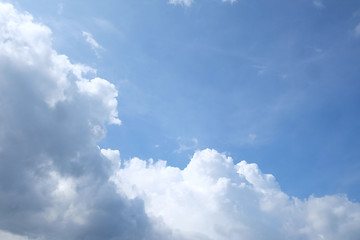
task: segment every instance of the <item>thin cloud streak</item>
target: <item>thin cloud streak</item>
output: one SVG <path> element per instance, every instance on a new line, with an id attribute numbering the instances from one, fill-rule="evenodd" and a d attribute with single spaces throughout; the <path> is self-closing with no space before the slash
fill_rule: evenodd
<path id="1" fill-rule="evenodd" d="M 194 2 L 194 0 L 169 0 L 169 4 L 176 5 L 180 5 L 186 7 L 190 7 Z M 221 0 L 221 2 L 228 2 L 232 4 L 238 1 L 236 0 Z"/>
<path id="2" fill-rule="evenodd" d="M 83 30 L 82 34 L 86 41 L 91 47 L 94 52 L 99 58 L 100 54 L 99 56 L 99 50 L 103 50 L 104 48 L 93 38 L 92 34 L 84 31 Z"/>
<path id="3" fill-rule="evenodd" d="M 325 6 L 322 1 L 323 0 L 314 0 L 313 3 L 316 8 L 321 9 L 325 8 Z"/>

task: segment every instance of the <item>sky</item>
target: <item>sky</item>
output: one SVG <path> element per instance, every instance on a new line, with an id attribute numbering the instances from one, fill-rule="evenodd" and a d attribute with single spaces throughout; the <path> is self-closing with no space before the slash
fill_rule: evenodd
<path id="1" fill-rule="evenodd" d="M 360 107 L 360 2 L 355 0 L 340 1 L 330 0 L 210 0 L 56 1 L 0 0 L 0 238 L 4 240 L 61 240 L 172 239 L 176 240 L 197 239 L 219 240 L 228 239 L 357 239 L 360 234 Z"/>

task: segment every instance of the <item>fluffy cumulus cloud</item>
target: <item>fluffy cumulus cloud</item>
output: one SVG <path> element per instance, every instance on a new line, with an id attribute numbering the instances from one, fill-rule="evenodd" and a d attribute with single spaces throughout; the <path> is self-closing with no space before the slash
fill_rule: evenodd
<path id="1" fill-rule="evenodd" d="M 117 194 L 112 183 L 107 180 L 117 156 L 115 152 L 98 149 L 97 142 L 105 135 L 105 124 L 120 124 L 117 114 L 117 92 L 113 84 L 95 76 L 95 70 L 83 65 L 72 64 L 66 56 L 58 54 L 51 46 L 51 29 L 34 21 L 30 14 L 18 12 L 11 4 L 0 3 L 0 179 L 0 238 L 8 240 L 21 239 L 71 240 L 80 239 L 98 240 L 111 239 L 161 239 L 153 224 L 146 215 L 141 200 L 130 200 Z M 94 76 L 90 79 L 84 76 Z"/>
<path id="2" fill-rule="evenodd" d="M 124 163 L 124 167 L 114 173 L 112 180 L 117 186 L 119 192 L 133 199 L 138 198 L 144 199 L 147 214 L 155 219 L 161 219 L 175 232 L 181 232 L 187 239 L 214 239 L 218 240 L 227 239 L 241 240 L 264 239 L 325 239 L 329 240 L 342 239 L 357 239 L 360 234 L 360 204 L 351 202 L 344 196 L 328 196 L 317 198 L 312 196 L 305 200 L 290 197 L 282 192 L 273 175 L 262 173 L 256 164 L 252 164 L 242 161 L 235 165 L 231 158 L 214 150 L 207 149 L 195 153 L 187 167 L 183 170 L 168 166 L 163 160 L 155 163 L 134 158 Z"/>
<path id="3" fill-rule="evenodd" d="M 207 239 L 216 240 L 221 239 L 357 239 L 360 234 L 360 204 L 349 201 L 345 196 L 311 197 L 305 200 L 294 199 L 283 193 L 272 175 L 262 173 L 256 164 L 250 164 L 244 161 L 234 164 L 231 158 L 210 149 L 196 152 L 185 169 L 170 167 L 163 161 L 154 162 L 134 158 L 121 164 L 119 150 L 99 149 L 97 143 L 106 133 L 106 124 L 120 124 L 117 114 L 117 90 L 109 81 L 96 77 L 95 70 L 83 65 L 72 63 L 67 57 L 56 52 L 51 45 L 51 29 L 34 21 L 30 14 L 18 12 L 12 5 L 0 3 L 0 224 L 0 240 L 73 240 L 84 239 L 91 240 L 172 239 L 176 240 Z"/>

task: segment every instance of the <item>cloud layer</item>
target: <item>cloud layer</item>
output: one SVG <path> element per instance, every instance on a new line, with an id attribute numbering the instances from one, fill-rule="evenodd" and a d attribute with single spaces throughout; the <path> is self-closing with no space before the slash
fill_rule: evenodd
<path id="1" fill-rule="evenodd" d="M 0 3 L 0 224 L 0 238 L 7 240 L 24 239 L 69 240 L 86 239 L 90 240 L 171 239 L 325 239 L 357 239 L 360 234 L 360 204 L 349 201 L 345 196 L 308 197 L 305 201 L 290 197 L 282 192 L 274 176 L 262 173 L 256 164 L 250 164 L 244 161 L 234 164 L 231 158 L 214 150 L 197 151 L 185 169 L 170 167 L 163 161 L 153 162 L 134 158 L 121 164 L 119 150 L 99 149 L 97 142 L 106 135 L 106 124 L 121 124 L 117 112 L 117 90 L 109 81 L 96 77 L 96 71 L 88 66 L 71 63 L 67 56 L 58 54 L 51 46 L 51 29 L 34 21 L 30 14 L 18 12 L 12 5 Z"/>

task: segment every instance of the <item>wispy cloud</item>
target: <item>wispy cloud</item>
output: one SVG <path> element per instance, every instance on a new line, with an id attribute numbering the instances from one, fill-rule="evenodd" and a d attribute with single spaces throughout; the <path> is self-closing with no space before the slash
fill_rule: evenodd
<path id="1" fill-rule="evenodd" d="M 115 25 L 110 21 L 106 19 L 102 18 L 93 18 L 94 23 L 100 28 L 105 31 L 115 35 L 119 38 L 123 38 L 124 37 L 123 35 Z"/>
<path id="2" fill-rule="evenodd" d="M 220 0 L 223 2 L 227 2 L 234 3 L 238 0 Z"/>
<path id="3" fill-rule="evenodd" d="M 190 7 L 193 4 L 194 0 L 169 0 L 169 3 L 175 5 L 181 5 L 186 7 Z M 221 0 L 221 2 L 228 2 L 232 4 L 233 3 L 237 2 L 237 0 Z"/>
<path id="4" fill-rule="evenodd" d="M 253 143 L 257 137 L 257 135 L 253 133 L 250 133 L 248 136 L 248 141 L 251 143 Z"/>
<path id="5" fill-rule="evenodd" d="M 267 66 L 263 65 L 254 65 L 253 67 L 256 69 L 258 77 L 259 76 L 260 76 L 264 74 L 267 70 Z"/>
<path id="6" fill-rule="evenodd" d="M 188 7 L 193 3 L 193 0 L 169 0 L 169 3 L 175 5 L 180 5 Z"/>
<path id="7" fill-rule="evenodd" d="M 198 147 L 198 140 L 197 138 L 193 138 L 189 139 L 179 137 L 177 140 L 178 140 L 179 147 L 173 152 L 180 153 L 181 153 L 185 151 L 194 150 Z"/>
<path id="8" fill-rule="evenodd" d="M 94 52 L 99 58 L 100 54 L 99 56 L 99 50 L 103 50 L 104 48 L 93 38 L 92 34 L 84 31 L 83 30 L 82 34 L 86 41 L 91 47 Z"/>
<path id="9" fill-rule="evenodd" d="M 316 8 L 321 9 L 325 8 L 325 6 L 322 1 L 323 0 L 314 0 L 313 3 L 313 4 Z"/>
<path id="10" fill-rule="evenodd" d="M 0 239 L 3 240 L 29 240 L 29 238 L 27 237 L 25 237 L 18 235 L 13 234 L 8 232 L 2 231 L 0 229 Z"/>
<path id="11" fill-rule="evenodd" d="M 356 37 L 360 37 L 360 22 L 354 29 L 354 33 Z"/>

